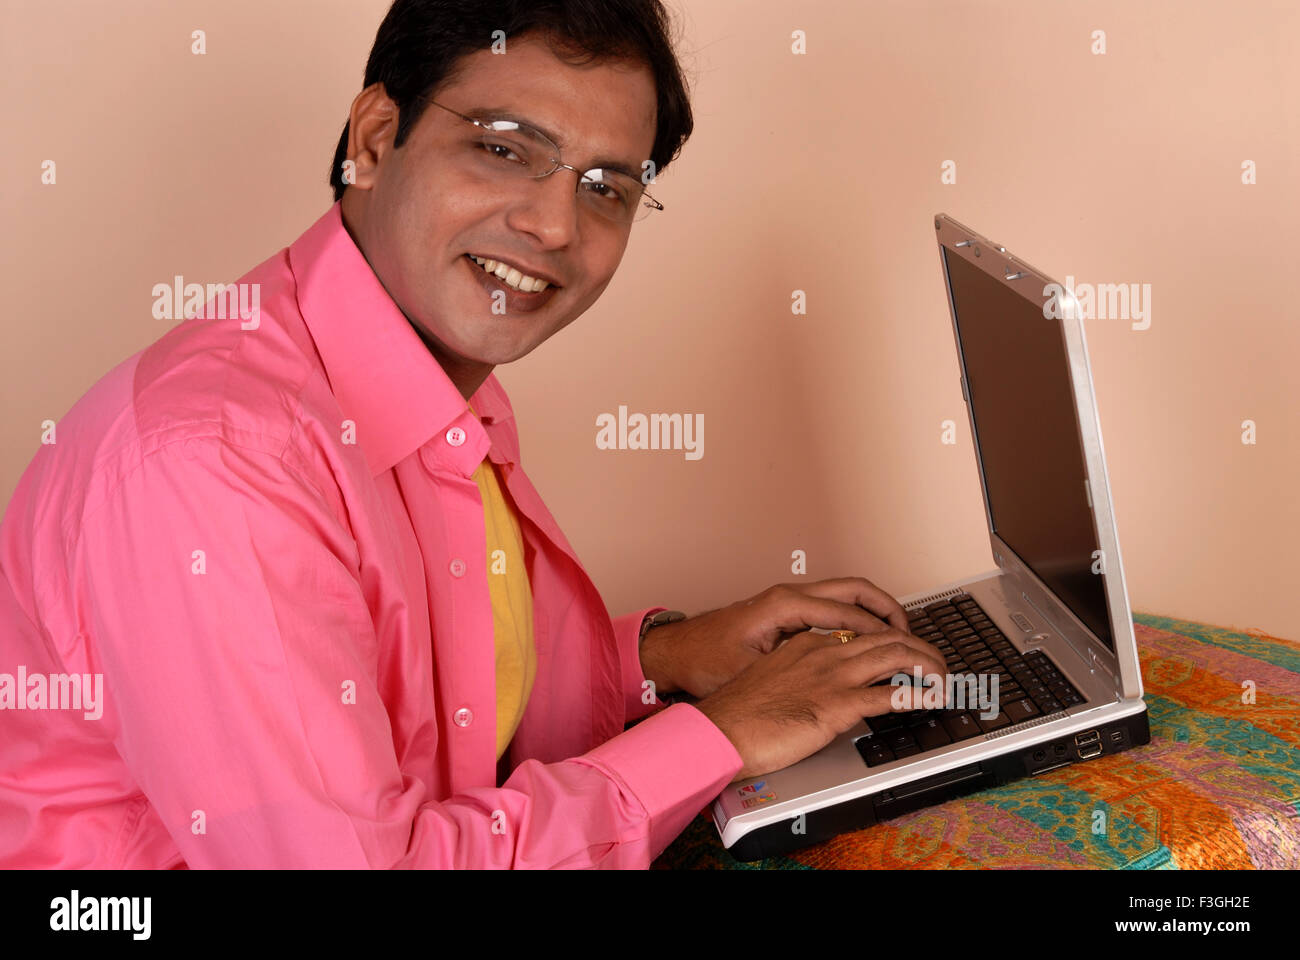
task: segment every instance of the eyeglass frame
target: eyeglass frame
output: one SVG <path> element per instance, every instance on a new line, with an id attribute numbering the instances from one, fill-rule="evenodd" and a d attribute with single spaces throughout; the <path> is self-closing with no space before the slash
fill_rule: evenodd
<path id="1" fill-rule="evenodd" d="M 543 174 L 527 178 L 537 180 L 544 179 L 560 169 L 568 169 L 578 174 L 578 183 L 575 187 L 575 194 L 582 183 L 588 181 L 587 171 L 582 171 L 571 165 L 561 162 L 560 147 L 545 134 L 534 126 L 520 121 L 511 120 L 510 122 L 526 127 L 554 148 L 555 156 L 546 158 L 555 165 L 551 170 Z M 418 99 L 438 107 L 485 131 L 485 135 L 498 132 L 479 120 L 468 116 L 426 96 Z M 643 206 L 650 211 L 663 211 L 665 206 L 646 191 L 643 180 L 641 196 L 638 200 L 638 206 Z M 632 220 L 624 221 L 616 219 L 612 222 L 632 224 L 639 221 L 635 216 Z M 610 173 L 622 173 L 611 169 Z M 589 182 L 601 182 L 596 179 Z M 602 168 L 592 167 L 593 170 Z M 648 204 L 641 201 L 648 200 Z"/>

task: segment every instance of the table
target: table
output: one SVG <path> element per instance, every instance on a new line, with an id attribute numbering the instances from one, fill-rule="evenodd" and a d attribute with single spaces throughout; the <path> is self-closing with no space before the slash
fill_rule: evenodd
<path id="1" fill-rule="evenodd" d="M 1134 616 L 1151 732 L 1150 744 L 947 802 L 784 856 L 751 863 L 738 863 L 723 849 L 706 809 L 653 864 L 654 869 L 1054 868 L 1103 869 L 1294 868 L 1300 866 L 1300 643 L 1253 631 L 1245 632 L 1140 612 Z"/>

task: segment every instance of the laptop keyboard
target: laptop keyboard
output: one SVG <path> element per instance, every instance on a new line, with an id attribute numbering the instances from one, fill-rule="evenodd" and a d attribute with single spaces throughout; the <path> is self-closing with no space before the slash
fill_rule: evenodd
<path id="1" fill-rule="evenodd" d="M 971 596 L 963 593 L 907 613 L 911 633 L 934 644 L 944 654 L 950 674 L 998 675 L 998 714 L 989 720 L 982 716 L 978 705 L 971 704 L 972 709 L 923 709 L 864 718 L 871 732 L 855 742 L 869 768 L 936 749 L 1041 716 L 1049 715 L 1083 702 L 1083 698 L 1045 652 L 1037 649 L 1020 654 Z"/>

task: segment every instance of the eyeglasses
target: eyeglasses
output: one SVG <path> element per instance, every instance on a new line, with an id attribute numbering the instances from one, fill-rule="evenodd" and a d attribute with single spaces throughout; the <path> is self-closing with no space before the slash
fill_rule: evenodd
<path id="1" fill-rule="evenodd" d="M 529 125 L 511 120 L 479 121 L 426 97 L 425 101 L 441 108 L 480 129 L 482 149 L 475 148 L 474 155 L 465 159 L 475 170 L 487 176 L 515 179 L 541 179 L 562 168 L 579 174 L 577 192 L 585 206 L 602 216 L 619 223 L 629 223 L 642 220 L 654 210 L 664 210 L 663 205 L 646 193 L 643 181 L 619 171 L 598 168 L 582 171 L 560 161 L 560 149 L 547 136 Z"/>

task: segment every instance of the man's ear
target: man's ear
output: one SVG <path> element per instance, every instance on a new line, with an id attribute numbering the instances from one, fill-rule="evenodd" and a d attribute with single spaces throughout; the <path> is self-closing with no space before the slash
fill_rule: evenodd
<path id="1" fill-rule="evenodd" d="M 349 133 L 346 157 L 353 165 L 352 176 L 349 185 L 368 190 L 374 185 L 377 169 L 384 155 L 392 148 L 396 133 L 398 117 L 397 104 L 388 96 L 383 82 L 377 82 L 359 93 L 352 103 L 349 120 Z"/>

